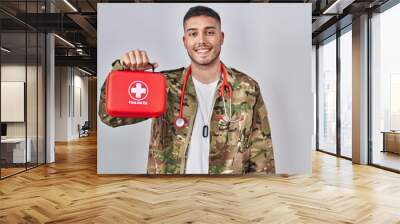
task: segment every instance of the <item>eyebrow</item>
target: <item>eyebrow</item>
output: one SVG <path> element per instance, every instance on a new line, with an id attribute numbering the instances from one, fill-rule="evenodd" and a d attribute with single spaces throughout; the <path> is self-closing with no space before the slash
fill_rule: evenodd
<path id="1" fill-rule="evenodd" d="M 208 26 L 204 28 L 207 30 L 210 29 L 217 29 L 217 27 L 213 26 Z M 187 31 L 185 32 L 191 31 L 195 31 L 199 29 L 195 28 L 189 28 L 185 30 Z"/>

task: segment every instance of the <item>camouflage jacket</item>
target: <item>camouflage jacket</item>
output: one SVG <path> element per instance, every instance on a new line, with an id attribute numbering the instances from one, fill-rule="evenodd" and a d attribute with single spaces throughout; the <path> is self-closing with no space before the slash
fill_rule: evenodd
<path id="1" fill-rule="evenodd" d="M 210 131 L 209 174 L 244 174 L 248 173 L 267 174 L 275 174 L 275 169 L 271 133 L 266 109 L 257 82 L 245 74 L 232 68 L 226 68 L 228 81 L 233 90 L 232 105 L 232 120 L 240 120 L 229 124 L 219 119 L 224 113 L 223 100 L 218 91 L 215 92 L 213 113 L 211 118 Z M 197 98 L 192 76 L 188 78 L 184 99 L 184 116 L 188 121 L 188 125 L 183 128 L 176 128 L 173 123 L 179 112 L 180 97 L 183 78 L 187 68 L 180 68 L 175 70 L 162 71 L 166 78 L 167 84 L 167 106 L 166 111 L 162 117 L 152 119 L 151 135 L 147 170 L 147 174 L 185 174 L 186 164 L 191 135 L 197 109 Z M 112 117 L 107 114 L 105 108 L 105 82 L 102 87 L 99 105 L 99 115 L 103 123 L 112 127 L 133 124 L 145 120 L 141 119 Z M 119 70 L 123 69 L 119 63 L 114 63 L 113 70 Z M 217 88 L 223 83 L 221 78 L 218 83 Z"/>

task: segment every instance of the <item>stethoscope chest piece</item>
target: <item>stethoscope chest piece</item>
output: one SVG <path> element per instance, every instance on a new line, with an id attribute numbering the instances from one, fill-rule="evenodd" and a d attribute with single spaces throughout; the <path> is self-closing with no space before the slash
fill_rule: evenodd
<path id="1" fill-rule="evenodd" d="M 178 117 L 176 118 L 174 123 L 177 128 L 183 128 L 186 124 L 186 123 L 185 119 L 181 117 Z"/>

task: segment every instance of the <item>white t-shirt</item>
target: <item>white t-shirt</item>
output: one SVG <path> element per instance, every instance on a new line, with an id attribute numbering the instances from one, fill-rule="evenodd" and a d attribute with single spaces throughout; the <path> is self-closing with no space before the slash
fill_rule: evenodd
<path id="1" fill-rule="evenodd" d="M 218 80 L 208 84 L 204 84 L 197 80 L 192 76 L 197 96 L 198 106 L 190 143 L 188 151 L 188 156 L 186 164 L 186 174 L 208 174 L 209 164 L 209 158 L 210 140 L 209 136 L 210 132 L 210 124 L 211 116 L 213 108 L 213 99 L 216 89 L 218 82 Z M 206 124 L 208 126 L 208 130 L 207 137 L 203 137 L 203 128 Z"/>

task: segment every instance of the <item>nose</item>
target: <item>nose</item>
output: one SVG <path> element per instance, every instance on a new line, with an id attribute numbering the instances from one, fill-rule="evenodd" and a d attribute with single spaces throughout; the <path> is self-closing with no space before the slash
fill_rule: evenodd
<path id="1" fill-rule="evenodd" d="M 206 35 L 202 33 L 201 32 L 198 36 L 198 39 L 199 43 L 205 43 L 206 37 Z"/>

